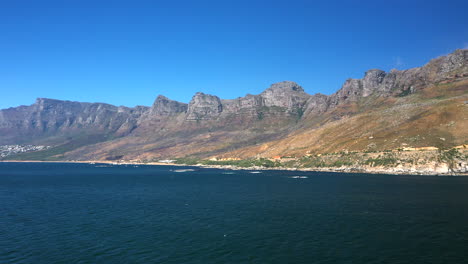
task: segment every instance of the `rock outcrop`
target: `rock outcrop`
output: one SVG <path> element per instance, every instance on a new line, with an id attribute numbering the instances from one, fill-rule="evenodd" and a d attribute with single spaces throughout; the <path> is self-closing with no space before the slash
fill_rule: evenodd
<path id="1" fill-rule="evenodd" d="M 381 86 L 383 82 L 386 75 L 385 71 L 377 69 L 371 69 L 373 70 L 368 70 L 365 74 L 364 78 L 362 80 L 362 91 L 360 95 L 361 96 L 366 97 L 370 95 L 376 90 L 382 91 Z"/>
<path id="2" fill-rule="evenodd" d="M 219 97 L 211 95 L 198 92 L 193 97 L 188 106 L 187 114 L 186 116 L 186 120 L 209 120 L 216 119 L 220 114 L 223 110 L 223 106 Z"/>
<path id="3" fill-rule="evenodd" d="M 187 104 L 172 100 L 162 95 L 159 95 L 155 101 L 149 112 L 149 115 L 166 116 L 177 115 L 175 114 L 183 113 L 187 111 L 188 106 Z"/>
<path id="4" fill-rule="evenodd" d="M 440 83 L 449 80 L 468 78 L 468 50 L 457 50 L 451 54 L 434 59 L 422 67 L 414 68 L 402 71 L 394 69 L 387 73 L 381 70 L 373 69 L 366 72 L 363 79 L 347 79 L 340 90 L 330 96 L 328 102 L 328 108 L 332 108 L 342 103 L 352 102 L 364 97 L 372 95 L 381 96 L 402 96 L 410 94 L 429 85 Z"/>
<path id="5" fill-rule="evenodd" d="M 0 137 L 0 142 L 15 142 L 25 135 L 31 138 L 35 138 L 45 136 L 52 136 L 56 134 L 90 131 L 98 133 L 114 133 L 120 136 L 128 134 L 136 127 L 138 118 L 144 113 L 148 111 L 148 107 L 139 106 L 134 108 L 122 107 L 117 107 L 112 105 L 100 103 L 84 103 L 43 98 L 38 98 L 34 104 L 30 106 L 24 106 L 0 110 L 0 133 L 10 137 Z"/>
<path id="6" fill-rule="evenodd" d="M 318 93 L 318 94 L 313 95 L 307 100 L 306 105 L 307 107 L 304 114 L 305 116 L 313 114 L 315 115 L 324 113 L 327 110 L 329 97 L 326 95 Z"/>
<path id="7" fill-rule="evenodd" d="M 309 99 L 310 95 L 307 94 L 301 86 L 294 82 L 288 81 L 285 81 L 273 84 L 267 89 L 259 95 L 263 98 L 263 105 L 269 107 L 274 106 L 287 108 L 289 111 L 304 107 L 305 103 Z"/>
<path id="8" fill-rule="evenodd" d="M 302 110 L 305 106 L 307 101 L 311 96 L 305 92 L 303 88 L 294 82 L 288 81 L 285 81 L 273 84 L 267 89 L 259 95 L 254 95 L 248 94 L 244 97 L 240 97 L 232 100 L 222 100 L 223 107 L 223 111 L 229 114 L 250 114 L 255 115 L 264 110 L 264 107 L 269 108 L 276 107 L 290 113 L 297 113 L 298 109 Z"/>
<path id="9" fill-rule="evenodd" d="M 228 114 L 252 114 L 257 112 L 258 108 L 262 106 L 263 104 L 263 99 L 261 96 L 257 95 L 248 94 L 244 97 L 240 97 L 235 99 L 229 100 L 222 100 L 223 107 L 223 111 Z"/>

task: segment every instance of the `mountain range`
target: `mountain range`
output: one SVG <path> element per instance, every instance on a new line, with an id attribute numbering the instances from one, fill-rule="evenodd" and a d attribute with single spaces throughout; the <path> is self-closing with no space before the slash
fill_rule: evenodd
<path id="1" fill-rule="evenodd" d="M 297 83 L 290 81 L 275 83 L 261 93 L 228 100 L 200 92 L 196 93 L 188 104 L 172 100 L 162 95 L 157 96 L 152 106 L 123 107 L 100 103 L 87 103 L 38 98 L 34 104 L 0 110 L 0 145 L 17 144 L 48 145 L 52 147 L 31 153 L 25 153 L 9 157 L 17 159 L 60 160 L 142 160 L 147 161 L 167 158 L 188 157 L 208 158 L 299 157 L 310 154 L 333 153 L 343 151 L 382 151 L 408 147 L 430 147 L 447 148 L 468 143 L 468 49 L 459 49 L 450 54 L 432 60 L 422 67 L 387 72 L 376 69 L 367 70 L 362 79 L 348 79 L 338 91 L 331 95 L 318 94 L 310 95 Z"/>

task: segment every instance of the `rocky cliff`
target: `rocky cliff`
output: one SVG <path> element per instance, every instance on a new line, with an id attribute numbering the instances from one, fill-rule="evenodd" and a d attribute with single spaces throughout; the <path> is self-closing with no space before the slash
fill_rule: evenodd
<path id="1" fill-rule="evenodd" d="M 181 113 L 185 113 L 187 110 L 187 104 L 175 101 L 168 98 L 162 95 L 159 95 L 151 108 L 148 113 L 152 116 L 154 115 L 161 116 L 168 116 L 175 115 Z"/>
<path id="2" fill-rule="evenodd" d="M 288 81 L 278 83 L 274 84 L 259 95 L 263 98 L 263 105 L 269 107 L 273 106 L 282 107 L 288 109 L 289 111 L 293 111 L 299 108 L 303 108 L 310 96 L 309 94 L 305 93 L 303 88 L 294 82 Z"/>
<path id="3" fill-rule="evenodd" d="M 37 140 L 47 137 L 59 137 L 66 134 L 83 133 L 90 133 L 113 134 L 117 136 L 123 136 L 130 133 L 136 126 L 138 119 L 144 113 L 148 111 L 148 107 L 139 106 L 134 108 L 122 107 L 117 107 L 112 105 L 100 103 L 86 103 L 66 101 L 42 98 L 38 98 L 34 104 L 30 106 L 22 106 L 15 108 L 0 110 L 0 143 L 4 144 L 11 143 L 18 143 Z"/>
<path id="4" fill-rule="evenodd" d="M 287 81 L 277 83 L 273 84 L 267 89 L 259 95 L 248 95 L 231 100 L 222 100 L 216 96 L 200 93 L 195 94 L 188 106 L 186 120 L 211 120 L 221 118 L 229 115 L 248 114 L 255 116 L 266 108 L 275 107 L 279 108 L 285 111 L 296 113 L 300 109 L 305 108 L 307 100 L 311 97 L 296 82 Z"/>
<path id="5" fill-rule="evenodd" d="M 189 120 L 207 120 L 216 119 L 220 114 L 223 110 L 223 106 L 219 97 L 212 95 L 202 93 L 198 91 L 193 97 L 188 106 L 187 114 L 186 119 Z"/>
<path id="6" fill-rule="evenodd" d="M 328 107 L 334 107 L 342 103 L 351 101 L 355 101 L 360 98 L 372 95 L 382 96 L 399 95 L 407 95 L 413 93 L 417 90 L 422 89 L 432 84 L 453 80 L 467 78 L 468 76 L 468 50 L 457 50 L 451 54 L 434 59 L 424 66 L 407 70 L 392 70 L 388 73 L 377 69 L 373 69 L 366 72 L 363 79 L 347 79 L 341 89 L 329 97 Z"/>

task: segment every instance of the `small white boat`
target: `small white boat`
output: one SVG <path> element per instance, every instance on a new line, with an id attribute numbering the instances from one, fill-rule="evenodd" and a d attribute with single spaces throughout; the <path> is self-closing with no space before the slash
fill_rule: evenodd
<path id="1" fill-rule="evenodd" d="M 179 172 L 177 173 L 183 172 L 187 172 L 196 171 L 193 169 L 176 169 L 178 170 L 173 170 L 173 172 Z"/>

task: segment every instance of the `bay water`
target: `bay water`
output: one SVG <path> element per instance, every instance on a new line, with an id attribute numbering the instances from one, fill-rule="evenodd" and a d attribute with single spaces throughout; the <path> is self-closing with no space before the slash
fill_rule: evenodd
<path id="1" fill-rule="evenodd" d="M 189 167 L 60 163 L 0 163 L 0 263 L 254 263 L 468 263 L 468 177 L 407 176 L 285 171 L 237 171 Z"/>

